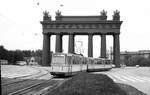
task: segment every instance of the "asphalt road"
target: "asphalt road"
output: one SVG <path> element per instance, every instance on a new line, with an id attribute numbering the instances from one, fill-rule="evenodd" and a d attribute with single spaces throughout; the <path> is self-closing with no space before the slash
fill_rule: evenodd
<path id="1" fill-rule="evenodd" d="M 93 74 L 105 74 L 109 76 L 109 77 L 113 79 L 114 82 L 118 83 L 122 83 L 130 85 L 136 88 L 144 93 L 147 93 L 145 94 L 150 95 L 150 67 L 137 67 L 139 68 L 135 67 L 126 67 L 124 68 L 115 68 L 109 71 L 105 72 L 96 72 Z"/>

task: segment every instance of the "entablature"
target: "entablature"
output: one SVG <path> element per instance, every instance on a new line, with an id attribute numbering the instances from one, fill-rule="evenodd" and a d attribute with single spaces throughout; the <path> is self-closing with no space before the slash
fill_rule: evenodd
<path id="1" fill-rule="evenodd" d="M 58 35 L 56 34 L 67 35 L 71 34 L 78 35 L 86 35 L 91 34 L 96 35 L 100 35 L 104 34 L 107 35 L 120 34 L 120 29 L 45 29 L 47 28 L 43 29 L 43 34 Z"/>
<path id="2" fill-rule="evenodd" d="M 116 22 L 108 21 L 104 21 L 106 22 L 57 22 L 45 23 L 41 22 L 43 26 L 43 30 L 44 28 L 49 29 L 120 29 L 120 28 L 122 21 Z"/>

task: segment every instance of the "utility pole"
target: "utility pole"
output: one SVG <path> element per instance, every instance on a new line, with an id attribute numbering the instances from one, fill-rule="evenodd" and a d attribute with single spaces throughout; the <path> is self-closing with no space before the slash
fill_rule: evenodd
<path id="1" fill-rule="evenodd" d="M 111 45 L 110 50 L 110 59 L 113 60 L 113 49 Z"/>
<path id="2" fill-rule="evenodd" d="M 82 54 L 83 52 L 83 48 L 82 50 L 83 44 L 83 42 L 81 41 L 76 41 L 75 45 L 76 49 L 76 51 L 78 54 Z"/>

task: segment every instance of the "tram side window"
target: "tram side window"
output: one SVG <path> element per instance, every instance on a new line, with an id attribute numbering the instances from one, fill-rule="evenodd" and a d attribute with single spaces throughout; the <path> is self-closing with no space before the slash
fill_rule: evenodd
<path id="1" fill-rule="evenodd" d="M 73 64 L 76 64 L 77 59 L 74 55 L 73 60 Z"/>
<path id="2" fill-rule="evenodd" d="M 73 57 L 73 64 L 76 64 L 76 61 Z"/>
<path id="3" fill-rule="evenodd" d="M 83 64 L 86 64 L 86 58 L 83 58 Z"/>
<path id="4" fill-rule="evenodd" d="M 67 56 L 67 62 L 68 60 L 67 64 L 71 64 L 71 56 Z"/>
<path id="5" fill-rule="evenodd" d="M 89 64 L 93 64 L 91 58 L 89 61 Z"/>
<path id="6" fill-rule="evenodd" d="M 73 64 L 78 64 L 78 58 L 75 56 L 73 56 Z"/>
<path id="7" fill-rule="evenodd" d="M 76 64 L 79 64 L 80 58 L 78 57 L 76 57 Z"/>
<path id="8" fill-rule="evenodd" d="M 96 59 L 94 60 L 94 64 L 97 64 L 98 63 Z"/>
<path id="9" fill-rule="evenodd" d="M 91 59 L 90 63 L 91 61 L 91 64 L 94 64 L 94 60 Z"/>
<path id="10" fill-rule="evenodd" d="M 98 64 L 102 64 L 103 62 L 102 61 L 104 60 L 100 60 L 99 59 Z"/>
<path id="11" fill-rule="evenodd" d="M 82 64 L 82 58 L 78 56 L 77 59 L 77 64 Z"/>
<path id="12" fill-rule="evenodd" d="M 108 61 L 106 59 L 105 64 L 108 64 Z"/>
<path id="13" fill-rule="evenodd" d="M 78 57 L 78 64 L 83 64 L 83 60 L 82 57 Z"/>
<path id="14" fill-rule="evenodd" d="M 106 60 L 105 64 L 110 64 L 110 60 Z"/>

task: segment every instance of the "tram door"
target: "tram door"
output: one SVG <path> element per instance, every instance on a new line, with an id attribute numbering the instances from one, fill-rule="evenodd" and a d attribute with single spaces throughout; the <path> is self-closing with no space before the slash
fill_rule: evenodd
<path id="1" fill-rule="evenodd" d="M 68 68 L 68 73 L 71 74 L 72 74 L 72 56 L 67 56 Z"/>

